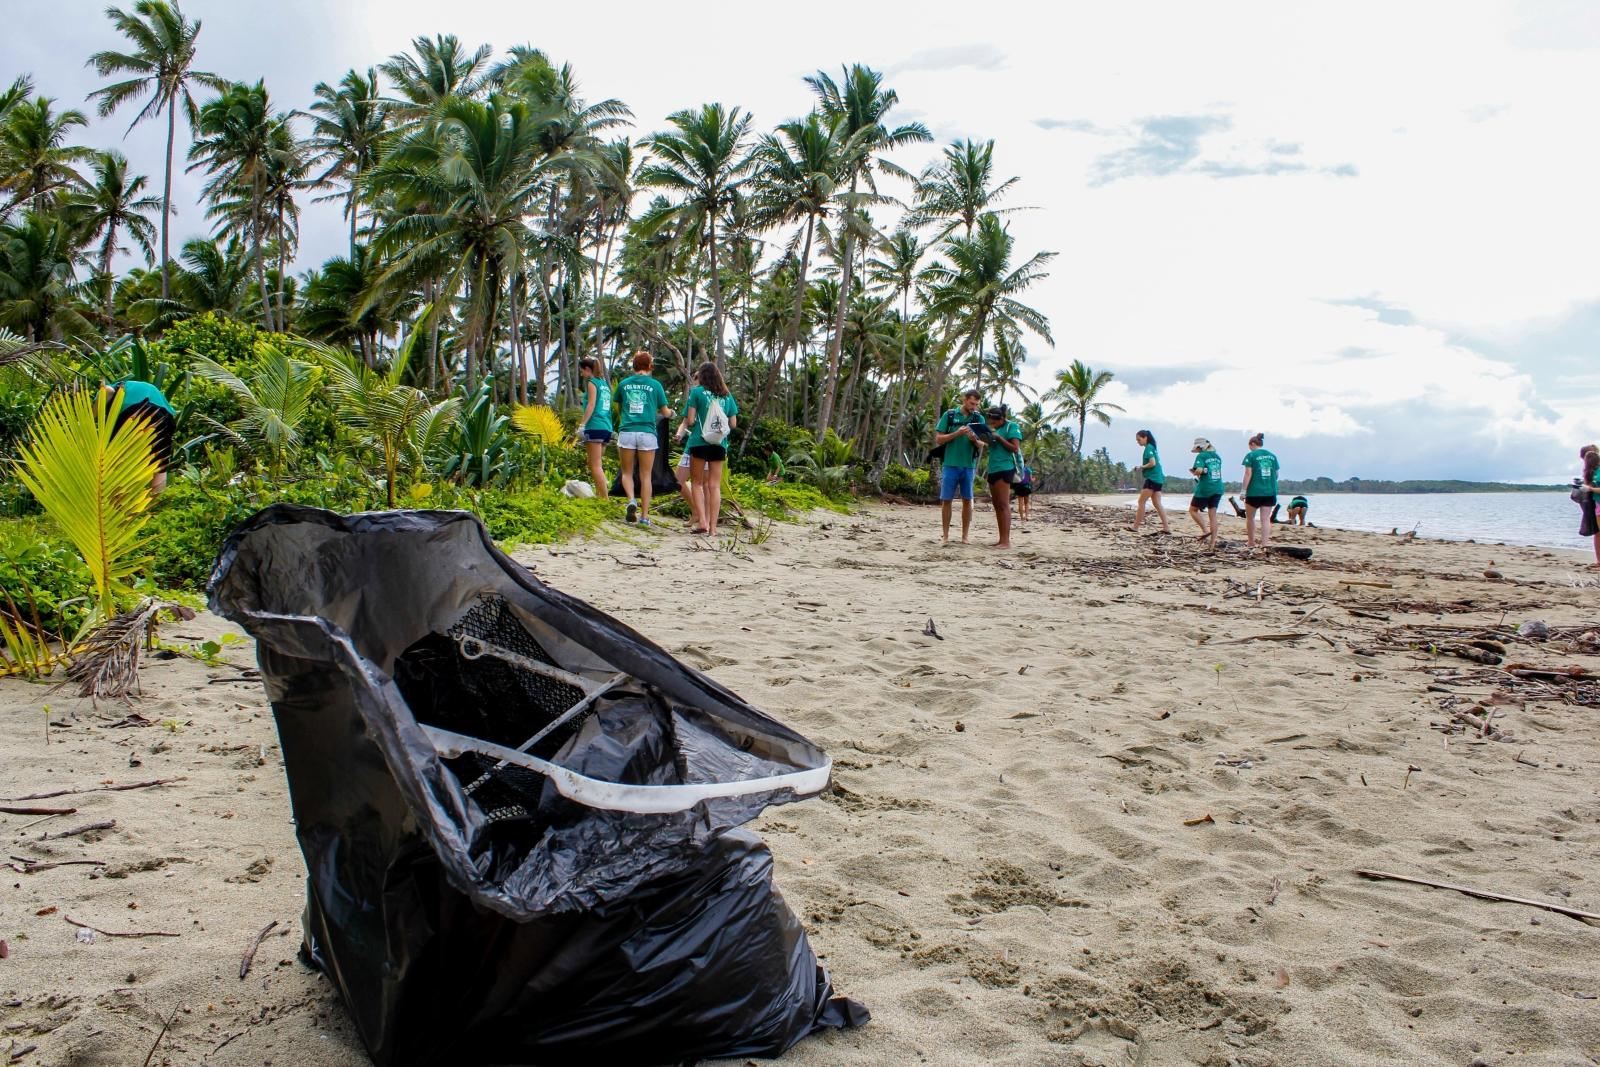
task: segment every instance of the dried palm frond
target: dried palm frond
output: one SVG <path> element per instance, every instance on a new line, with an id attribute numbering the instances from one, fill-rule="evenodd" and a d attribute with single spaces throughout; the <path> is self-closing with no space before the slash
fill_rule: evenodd
<path id="1" fill-rule="evenodd" d="M 131 611 L 114 616 L 84 636 L 73 649 L 72 660 L 66 671 L 69 680 L 78 684 L 77 694 L 97 702 L 102 698 L 129 699 L 129 693 L 138 693 L 138 667 L 141 650 L 151 639 L 160 616 L 164 611 L 177 620 L 191 620 L 196 616 L 193 610 L 179 603 L 146 597 Z"/>

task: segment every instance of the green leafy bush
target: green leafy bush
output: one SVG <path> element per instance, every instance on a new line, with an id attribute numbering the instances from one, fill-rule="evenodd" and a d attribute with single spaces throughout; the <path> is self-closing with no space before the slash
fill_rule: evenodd
<path id="1" fill-rule="evenodd" d="M 756 511 L 766 516 L 779 519 L 819 509 L 842 511 L 847 510 L 841 500 L 828 497 L 817 487 L 805 484 L 787 482 L 769 483 L 765 480 L 735 473 L 729 480 L 730 497 L 743 508 Z"/>
<path id="2" fill-rule="evenodd" d="M 883 493 L 909 498 L 928 498 L 932 492 L 932 483 L 931 472 L 925 468 L 911 469 L 899 464 L 889 464 L 884 470 L 879 482 L 879 488 Z"/>
<path id="3" fill-rule="evenodd" d="M 158 340 L 148 345 L 152 359 L 164 356 L 180 370 L 186 370 L 194 356 L 203 356 L 221 365 L 237 371 L 246 368 L 255 359 L 257 342 L 265 336 L 254 325 L 209 312 L 177 322 L 167 329 Z"/>
<path id="4" fill-rule="evenodd" d="M 31 612 L 24 599 L 30 589 L 44 627 L 51 633 L 74 633 L 87 618 L 91 607 L 92 578 L 81 557 L 64 538 L 35 519 L 0 521 L 0 588 L 11 594 L 23 611 Z"/>
<path id="5" fill-rule="evenodd" d="M 785 459 L 796 453 L 813 449 L 813 437 L 805 428 L 791 425 L 778 418 L 767 417 L 760 420 L 734 448 L 730 465 L 734 473 L 759 477 L 765 475 L 768 451 L 774 449 Z"/>

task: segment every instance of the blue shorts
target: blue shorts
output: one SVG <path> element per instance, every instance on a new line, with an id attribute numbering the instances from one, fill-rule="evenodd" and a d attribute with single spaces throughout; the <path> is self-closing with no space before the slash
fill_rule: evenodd
<path id="1" fill-rule="evenodd" d="M 584 432 L 586 439 L 589 443 L 597 443 L 606 444 L 612 439 L 612 431 L 607 430 L 585 429 Z"/>
<path id="2" fill-rule="evenodd" d="M 963 501 L 972 501 L 975 475 L 975 468 L 943 466 L 941 476 L 940 501 L 951 501 L 959 495 Z"/>

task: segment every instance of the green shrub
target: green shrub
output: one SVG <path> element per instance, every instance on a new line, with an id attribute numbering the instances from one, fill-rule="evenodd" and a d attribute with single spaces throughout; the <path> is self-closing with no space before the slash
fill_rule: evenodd
<path id="1" fill-rule="evenodd" d="M 931 472 L 925 468 L 911 469 L 899 464 L 889 464 L 884 470 L 879 482 L 879 488 L 882 493 L 910 498 L 925 498 L 931 495 L 932 485 Z"/>
<path id="2" fill-rule="evenodd" d="M 734 445 L 730 466 L 734 473 L 762 477 L 766 471 L 768 449 L 775 449 L 785 460 L 794 453 L 812 450 L 814 444 L 812 435 L 805 428 L 791 425 L 778 418 L 765 417 Z"/>
<path id="3" fill-rule="evenodd" d="M 204 356 L 230 369 L 239 370 L 253 362 L 258 341 L 266 335 L 251 324 L 207 312 L 201 315 L 177 322 L 167 329 L 160 338 L 149 346 L 151 358 L 159 358 L 158 353 L 162 354 L 180 370 L 186 370 L 195 355 Z"/>
<path id="4" fill-rule="evenodd" d="M 25 599 L 30 589 L 43 626 L 53 634 L 74 633 L 88 617 L 92 601 L 92 579 L 83 560 L 65 539 L 35 520 L 0 521 L 0 588 L 10 594 L 24 613 L 32 613 Z"/>
<path id="5" fill-rule="evenodd" d="M 730 497 L 742 508 L 758 512 L 769 517 L 780 519 L 819 509 L 846 511 L 842 500 L 829 497 L 816 487 L 807 484 L 786 482 L 769 483 L 764 480 L 734 473 L 729 480 Z"/>
<path id="6" fill-rule="evenodd" d="M 475 512 L 483 521 L 493 537 L 508 546 L 553 543 L 579 533 L 590 533 L 618 512 L 618 501 L 568 497 L 553 486 L 545 485 L 533 489 L 507 492 L 488 490 L 476 493 L 461 493 L 453 503 L 435 505 L 461 508 Z"/>

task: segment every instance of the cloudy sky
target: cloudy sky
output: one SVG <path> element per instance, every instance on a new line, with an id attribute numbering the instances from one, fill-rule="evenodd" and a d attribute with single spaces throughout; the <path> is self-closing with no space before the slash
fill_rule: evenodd
<path id="1" fill-rule="evenodd" d="M 990 3 L 863 3 L 830 12 L 745 3 L 561 5 L 502 0 L 275 0 L 186 0 L 185 10 L 203 20 L 200 66 L 237 79 L 264 78 L 279 107 L 304 107 L 314 84 L 378 62 L 421 34 L 453 32 L 471 43 L 532 44 L 575 66 L 589 96 L 625 99 L 647 132 L 671 111 L 714 99 L 747 107 L 763 126 L 800 114 L 810 105 L 803 74 L 859 60 L 887 71 L 906 118 L 924 121 L 939 139 L 995 138 L 1001 172 L 1019 176 L 1010 224 L 1022 255 L 1046 249 L 1060 253 L 1031 299 L 1054 323 L 1055 346 L 1030 342 L 1030 379 L 1039 386 L 1074 357 L 1117 373 L 1110 399 L 1127 409 L 1111 428 L 1091 428 L 1088 444 L 1129 459 L 1137 426 L 1153 428 L 1171 454 L 1196 433 L 1213 437 L 1231 465 L 1250 430 L 1264 430 L 1290 476 L 1435 477 L 1551 481 L 1568 476 L 1577 445 L 1600 435 L 1600 212 L 1600 142 L 1589 132 L 1600 89 L 1600 5 L 1589 0 L 1069 5 Z M 42 91 L 76 107 L 97 83 L 82 58 L 116 43 L 96 4 L 77 0 L 6 0 L 0 80 L 31 70 Z M 127 116 L 95 123 L 90 140 L 120 144 L 141 169 L 159 175 L 160 130 L 142 127 L 123 140 Z M 332 208 L 306 215 L 302 266 L 342 251 L 344 229 Z M 197 211 L 187 208 L 175 224 L 183 236 L 205 229 Z M 174 198 L 188 208 L 200 183 L 187 177 Z M 900 162 L 916 169 L 929 153 L 905 153 Z"/>

